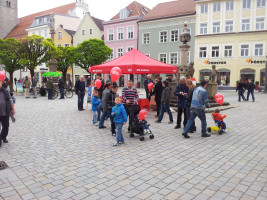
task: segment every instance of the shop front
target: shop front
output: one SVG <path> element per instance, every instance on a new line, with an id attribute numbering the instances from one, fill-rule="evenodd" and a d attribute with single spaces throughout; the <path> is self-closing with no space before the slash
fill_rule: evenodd
<path id="1" fill-rule="evenodd" d="M 264 86 L 265 84 L 265 69 L 261 69 L 260 72 L 260 86 Z"/>
<path id="2" fill-rule="evenodd" d="M 201 71 L 200 69 L 199 76 L 199 80 L 204 80 L 209 81 L 211 77 L 211 72 L 213 72 L 209 69 L 202 69 Z"/>
<path id="3" fill-rule="evenodd" d="M 230 70 L 226 69 L 218 69 L 217 72 L 217 82 L 219 86 L 229 86 L 230 84 Z"/>
<path id="4" fill-rule="evenodd" d="M 248 68 L 240 70 L 240 79 L 242 79 L 246 84 L 248 81 L 248 79 L 252 80 L 254 83 L 255 79 L 255 70 L 250 68 Z"/>

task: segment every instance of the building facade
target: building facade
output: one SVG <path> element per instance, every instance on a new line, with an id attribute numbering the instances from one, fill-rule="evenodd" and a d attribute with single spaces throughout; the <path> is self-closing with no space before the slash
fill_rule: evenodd
<path id="1" fill-rule="evenodd" d="M 104 35 L 103 20 L 91 16 L 89 12 L 86 12 L 83 19 L 78 28 L 74 36 L 73 40 L 74 44 L 72 44 L 76 47 L 84 41 L 92 39 L 101 39 L 103 40 Z M 74 65 L 73 70 L 74 77 L 74 81 L 77 81 L 78 78 L 82 76 L 83 76 L 88 86 L 89 83 L 90 85 L 90 75 L 88 71 L 83 69 L 78 66 Z"/>
<path id="2" fill-rule="evenodd" d="M 179 46 L 183 44 L 180 41 L 180 36 L 183 31 L 184 27 L 184 22 L 188 22 L 188 30 L 191 35 L 191 41 L 188 43 L 191 47 L 188 53 L 188 64 L 194 61 L 194 52 L 195 17 L 195 4 L 193 0 L 181 0 L 179 1 L 175 1 L 164 3 L 159 4 L 151 11 L 138 23 L 139 27 L 139 33 L 138 50 L 150 57 L 165 63 L 177 66 L 178 67 L 181 63 L 181 55 Z M 140 82 L 143 83 L 143 79 L 140 80 Z M 160 75 L 164 77 L 167 75 Z"/>
<path id="3" fill-rule="evenodd" d="M 7 0 L 9 1 L 4 0 L 0 0 L 0 38 L 2 38 L 2 39 L 6 37 L 18 23 L 18 9 L 17 0 Z"/>
<path id="4" fill-rule="evenodd" d="M 210 79 L 211 70 L 211 66 L 215 64 L 218 71 L 217 81 L 220 86 L 225 86 L 236 87 L 236 82 L 241 79 L 246 80 L 251 79 L 254 81 L 259 81 L 261 85 L 263 84 L 265 72 L 264 73 L 266 59 L 267 47 L 267 4 L 266 0 L 222 0 L 218 1 L 212 0 L 195 0 L 196 4 L 196 22 L 195 53 L 195 70 L 197 80 L 204 79 Z"/>
<path id="5" fill-rule="evenodd" d="M 129 5 L 125 8 L 121 9 L 120 12 L 109 21 L 104 22 L 104 40 L 106 45 L 112 49 L 112 53 L 110 57 L 110 60 L 117 58 L 130 51 L 134 48 L 138 49 L 138 26 L 137 22 L 148 13 L 150 9 L 135 1 Z M 123 87 L 129 79 L 133 80 L 137 83 L 137 77 L 133 77 L 133 75 L 122 75 L 119 81 L 119 86 Z M 110 79 L 109 75 L 105 75 L 106 80 Z"/>

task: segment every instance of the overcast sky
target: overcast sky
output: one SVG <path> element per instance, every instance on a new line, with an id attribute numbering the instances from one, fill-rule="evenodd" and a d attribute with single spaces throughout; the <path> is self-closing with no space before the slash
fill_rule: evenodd
<path id="1" fill-rule="evenodd" d="M 117 14 L 120 9 L 125 7 L 133 1 L 134 0 L 86 0 L 86 1 L 89 5 L 89 10 L 91 14 L 91 15 L 104 20 L 108 20 L 112 18 L 115 14 Z M 52 8 L 70 3 L 75 2 L 75 0 L 18 0 L 18 13 L 19 17 L 21 17 L 38 12 Z M 143 4 L 151 9 L 158 4 L 158 3 L 172 1 L 170 0 L 138 0 L 138 2 Z"/>

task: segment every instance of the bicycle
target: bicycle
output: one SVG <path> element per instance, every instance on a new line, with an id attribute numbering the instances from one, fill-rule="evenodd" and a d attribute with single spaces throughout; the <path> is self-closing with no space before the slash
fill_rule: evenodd
<path id="1" fill-rule="evenodd" d="M 67 87 L 69 88 L 65 89 L 64 94 L 66 98 L 72 98 L 73 96 L 73 92 L 72 87 Z"/>

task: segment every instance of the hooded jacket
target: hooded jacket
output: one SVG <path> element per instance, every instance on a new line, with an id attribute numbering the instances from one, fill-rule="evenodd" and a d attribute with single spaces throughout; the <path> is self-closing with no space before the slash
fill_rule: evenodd
<path id="1" fill-rule="evenodd" d="M 127 122 L 127 114 L 124 107 L 122 103 L 118 104 L 116 104 L 112 109 L 112 116 L 114 117 L 113 119 L 114 123 L 120 124 L 124 124 L 122 123 Z"/>
<path id="2" fill-rule="evenodd" d="M 101 105 L 101 101 L 98 101 L 101 99 L 98 97 L 93 96 L 92 101 L 92 111 L 98 111 Z"/>

